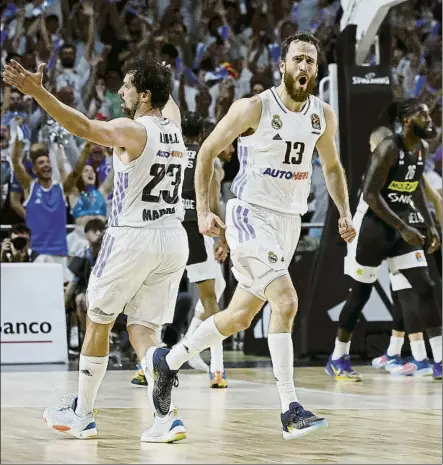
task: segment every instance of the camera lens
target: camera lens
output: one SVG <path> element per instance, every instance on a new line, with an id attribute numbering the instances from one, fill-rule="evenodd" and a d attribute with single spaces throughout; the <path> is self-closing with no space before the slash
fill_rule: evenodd
<path id="1" fill-rule="evenodd" d="M 11 241 L 13 245 L 16 250 L 21 250 L 25 248 L 28 242 L 27 238 L 21 237 L 18 237 L 11 239 Z"/>

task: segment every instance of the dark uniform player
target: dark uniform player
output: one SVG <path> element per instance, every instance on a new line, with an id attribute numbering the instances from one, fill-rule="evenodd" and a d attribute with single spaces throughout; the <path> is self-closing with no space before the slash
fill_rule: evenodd
<path id="1" fill-rule="evenodd" d="M 439 236 L 426 204 L 424 196 L 422 176 L 428 145 L 423 139 L 435 138 L 435 129 L 432 125 L 428 107 L 415 99 L 409 99 L 398 105 L 398 116 L 403 126 L 402 134 L 389 136 L 378 146 L 371 160 L 364 184 L 363 195 L 354 218 L 354 223 L 358 233 L 357 239 L 349 246 L 345 272 L 355 280 L 343 311 L 358 315 L 368 300 L 382 261 L 386 258 L 391 272 L 395 275 L 400 273 L 407 279 L 418 296 L 418 305 L 405 298 L 401 290 L 397 294 L 404 312 L 406 332 L 411 333 L 416 332 L 414 325 L 418 309 L 429 338 L 434 358 L 434 378 L 441 378 L 441 363 L 442 341 L 440 308 L 434 293 L 434 283 L 430 278 L 423 248 L 425 244 L 430 254 L 439 247 Z M 325 372 L 339 379 L 360 380 L 360 376 L 352 369 L 349 357 L 349 349 L 352 333 L 357 322 L 355 317 L 346 327 L 339 327 L 334 351 L 328 361 Z"/>
<path id="2" fill-rule="evenodd" d="M 223 237 L 214 253 L 214 240 L 208 236 L 204 236 L 199 232 L 196 208 L 196 197 L 194 179 L 198 153 L 200 149 L 200 143 L 203 137 L 204 121 L 202 117 L 195 113 L 189 112 L 182 117 L 182 130 L 188 154 L 188 165 L 184 175 L 182 196 L 185 208 L 185 216 L 183 224 L 188 236 L 189 248 L 189 256 L 186 268 L 188 278 L 191 283 L 197 283 L 201 303 L 199 302 L 196 307 L 196 313 L 191 322 L 187 337 L 207 318 L 219 311 L 218 302 L 225 288 L 225 282 L 216 258 L 221 260 L 226 258 L 227 248 L 226 242 Z M 221 342 L 211 348 L 211 367 L 209 371 L 211 388 L 227 388 L 227 382 L 223 364 L 223 348 Z M 221 215 L 221 208 L 220 204 L 221 166 L 216 166 L 214 179 L 211 189 L 211 203 Z M 195 368 L 208 369 L 199 355 L 194 359 L 188 362 Z"/>

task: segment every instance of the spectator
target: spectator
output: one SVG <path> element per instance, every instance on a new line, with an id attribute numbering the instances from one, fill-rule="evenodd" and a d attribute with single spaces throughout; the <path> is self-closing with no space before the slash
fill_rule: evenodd
<path id="1" fill-rule="evenodd" d="M 106 178 L 98 187 L 98 181 L 96 172 L 93 166 L 87 163 L 93 153 L 92 149 L 96 147 L 104 149 L 91 143 L 87 143 L 81 154 L 78 164 L 79 169 L 82 168 L 81 175 L 72 189 L 69 195 L 69 203 L 76 227 L 74 231 L 68 235 L 68 250 L 69 256 L 80 255 L 87 247 L 87 239 L 84 233 L 85 225 L 91 220 L 95 218 L 99 219 L 105 223 L 107 215 L 107 207 L 106 198 L 112 189 L 113 177 L 112 169 L 108 174 Z M 60 171 L 62 179 L 67 179 L 67 175 L 63 170 L 63 159 L 62 155 L 63 147 L 60 145 L 59 156 Z"/>
<path id="2" fill-rule="evenodd" d="M 34 251 L 30 248 L 31 238 L 31 230 L 23 223 L 13 225 L 8 234 L 8 238 L 4 239 L 1 246 L 1 262 L 5 263 L 27 263 L 34 262 L 38 256 L 38 253 Z"/>
<path id="3" fill-rule="evenodd" d="M 47 147 L 42 146 L 32 154 L 33 171 L 36 176 L 35 181 L 27 172 L 22 161 L 22 144 L 17 138 L 14 145 L 12 160 L 15 174 L 24 192 L 24 203 L 26 223 L 31 230 L 31 241 L 32 247 L 39 255 L 36 261 L 43 263 L 58 263 L 62 265 L 65 283 L 68 279 L 66 256 L 68 255 L 66 233 L 67 215 L 65 195 L 70 193 L 81 173 L 82 166 L 77 165 L 67 178 L 62 185 L 52 180 L 52 168 Z"/>
<path id="4" fill-rule="evenodd" d="M 85 295 L 91 272 L 97 259 L 105 229 L 105 224 L 99 217 L 88 221 L 84 227 L 84 232 L 88 246 L 86 255 L 74 256 L 69 265 L 69 270 L 71 271 L 73 278 L 68 285 L 65 291 L 65 303 L 68 308 L 72 299 L 75 299 L 75 308 L 80 324 L 80 329 L 84 335 L 86 328 L 86 308 Z M 71 329 L 71 347 L 75 347 L 78 342 L 78 329 Z"/>
<path id="5" fill-rule="evenodd" d="M 10 185 L 12 174 L 12 164 L 10 156 L 9 146 L 10 136 L 9 128 L 5 125 L 1 125 L 0 132 L 1 165 L 1 170 L 0 174 L 1 178 L 1 185 L 0 183 L 1 190 L 0 194 L 1 196 L 0 210 L 3 210 L 5 204 L 8 198 L 9 194 Z"/>

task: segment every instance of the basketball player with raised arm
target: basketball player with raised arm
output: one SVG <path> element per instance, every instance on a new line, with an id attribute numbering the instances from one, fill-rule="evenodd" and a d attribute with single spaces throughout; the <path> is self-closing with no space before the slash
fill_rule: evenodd
<path id="1" fill-rule="evenodd" d="M 349 243 L 355 236 L 351 218 L 347 188 L 344 172 L 338 157 L 335 142 L 337 119 L 331 107 L 312 94 L 315 88 L 318 69 L 319 48 L 317 39 L 311 33 L 296 33 L 284 41 L 279 67 L 283 77 L 281 84 L 256 96 L 236 101 L 202 146 L 197 160 L 196 183 L 198 220 L 200 232 L 214 237 L 225 227 L 220 218 L 210 210 L 209 193 L 215 157 L 238 137 L 240 170 L 231 188 L 236 198 L 229 200 L 226 207 L 226 235 L 238 285 L 229 307 L 204 321 L 190 338 L 171 349 L 152 348 L 147 351 L 147 365 L 154 378 L 153 394 L 155 409 L 161 414 L 166 414 L 170 408 L 172 388 L 180 366 L 195 354 L 235 333 L 246 329 L 265 302 L 269 300 L 272 310 L 268 341 L 281 407 L 282 438 L 289 439 L 305 435 L 327 427 L 327 421 L 304 409 L 299 403 L 294 384 L 292 328 L 298 305 L 296 292 L 288 272 L 288 268 L 296 248 L 300 233 L 301 217 L 307 210 L 307 200 L 310 190 L 311 163 L 314 149 L 318 150 L 329 192 L 339 211 L 339 233 Z"/>
<path id="2" fill-rule="evenodd" d="M 67 399 L 65 408 L 47 408 L 42 416 L 50 428 L 68 433 L 78 438 L 89 438 L 98 435 L 94 415 L 94 402 L 107 368 L 109 349 L 109 334 L 119 313 L 124 312 L 128 318 L 128 331 L 131 343 L 140 359 L 144 358 L 147 348 L 157 345 L 156 328 L 172 320 L 179 285 L 188 257 L 187 235 L 181 224 L 184 214 L 181 196 L 183 173 L 187 164 L 179 110 L 170 97 L 172 82 L 170 69 L 145 57 L 138 57 L 124 65 L 125 78 L 119 93 L 126 118 L 118 118 L 108 122 L 89 119 L 78 111 L 63 104 L 42 86 L 44 64 L 40 65 L 36 73 L 31 73 L 14 61 L 5 66 L 4 80 L 35 99 L 44 110 L 71 133 L 94 143 L 113 148 L 114 187 L 112 208 L 102 246 L 87 288 L 87 327 L 79 362 L 78 394 Z M 143 432 L 141 440 L 149 442 L 170 442 L 186 438 L 185 429 L 176 409 L 172 408 L 161 417 L 156 416 L 153 427 Z"/>

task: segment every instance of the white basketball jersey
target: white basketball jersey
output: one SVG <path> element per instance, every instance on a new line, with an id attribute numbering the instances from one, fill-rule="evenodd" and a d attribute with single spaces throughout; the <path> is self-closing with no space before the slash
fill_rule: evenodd
<path id="1" fill-rule="evenodd" d="M 259 124 L 253 135 L 238 138 L 238 150 L 240 169 L 231 187 L 233 194 L 241 200 L 284 214 L 305 214 L 308 208 L 312 168 L 312 157 L 317 141 L 326 129 L 322 100 L 311 95 L 303 108 L 300 112 L 292 112 L 287 109 L 277 94 L 276 89 L 271 88 L 258 95 L 262 101 L 262 112 Z"/>
<path id="2" fill-rule="evenodd" d="M 180 128 L 174 123 L 166 118 L 150 116 L 145 116 L 137 119 L 147 130 L 147 143 L 140 157 L 127 164 L 123 163 L 117 154 L 113 153 L 114 179 L 114 185 L 112 205 L 112 210 L 108 221 L 110 226 L 155 227 L 177 224 L 183 220 L 184 214 L 182 198 L 183 173 L 187 165 L 187 159 L 185 146 Z"/>

